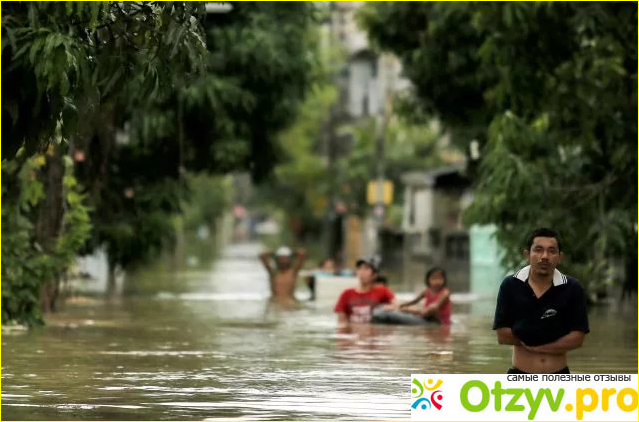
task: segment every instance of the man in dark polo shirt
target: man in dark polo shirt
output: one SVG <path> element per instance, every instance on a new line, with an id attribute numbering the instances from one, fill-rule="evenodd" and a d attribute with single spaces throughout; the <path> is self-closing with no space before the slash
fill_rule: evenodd
<path id="1" fill-rule="evenodd" d="M 581 347 L 589 328 L 584 289 L 577 280 L 560 272 L 556 268 L 563 256 L 559 234 L 552 229 L 542 228 L 534 231 L 528 239 L 524 253 L 529 265 L 504 279 L 501 284 L 498 295 L 493 328 L 496 332 L 499 344 L 513 345 L 512 366 L 507 373 L 569 373 L 567 361 L 567 352 Z"/>

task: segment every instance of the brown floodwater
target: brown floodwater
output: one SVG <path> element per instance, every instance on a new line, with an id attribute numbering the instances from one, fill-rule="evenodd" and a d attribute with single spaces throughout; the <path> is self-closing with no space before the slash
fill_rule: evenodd
<path id="1" fill-rule="evenodd" d="M 285 420 L 402 420 L 410 419 L 410 373 L 503 373 L 509 365 L 510 349 L 497 344 L 490 328 L 492 303 L 460 299 L 454 307 L 454 325 L 448 330 L 437 327 L 365 326 L 348 333 L 336 333 L 332 302 L 308 303 L 296 310 L 281 310 L 269 305 L 265 274 L 255 256 L 257 245 L 232 245 L 208 268 L 174 271 L 165 268 L 146 271 L 130 280 L 123 297 L 117 301 L 87 300 L 73 302 L 49 319 L 47 327 L 29 332 L 2 333 L 2 419 L 7 420 L 213 420 L 218 419 Z M 591 330 L 584 347 L 569 356 L 573 373 L 637 373 L 637 310 L 611 306 L 590 311 Z"/>

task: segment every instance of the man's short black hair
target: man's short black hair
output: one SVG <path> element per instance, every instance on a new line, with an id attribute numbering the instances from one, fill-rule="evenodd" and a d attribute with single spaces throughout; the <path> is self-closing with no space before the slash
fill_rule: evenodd
<path id="1" fill-rule="evenodd" d="M 554 238 L 556 239 L 559 251 L 562 251 L 562 243 L 558 232 L 549 228 L 538 228 L 533 231 L 527 239 L 526 244 L 526 250 L 530 250 L 535 238 L 540 237 Z"/>

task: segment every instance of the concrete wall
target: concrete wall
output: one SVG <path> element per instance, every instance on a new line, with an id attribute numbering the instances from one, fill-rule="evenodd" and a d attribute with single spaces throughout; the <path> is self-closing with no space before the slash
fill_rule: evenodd
<path id="1" fill-rule="evenodd" d="M 500 283 L 507 273 L 507 270 L 502 267 L 500 263 L 501 253 L 499 246 L 493 237 L 496 227 L 491 225 L 489 226 L 474 226 L 470 228 L 470 252 L 471 262 L 470 291 L 481 299 L 473 303 L 473 310 L 479 312 L 487 314 L 494 312 L 495 303 Z"/>

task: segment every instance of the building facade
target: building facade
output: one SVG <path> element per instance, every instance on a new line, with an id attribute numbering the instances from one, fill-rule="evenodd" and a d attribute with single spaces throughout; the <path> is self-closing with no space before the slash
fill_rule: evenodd
<path id="1" fill-rule="evenodd" d="M 436 169 L 429 172 L 412 172 L 404 174 L 402 179 L 405 186 L 404 198 L 405 202 L 402 229 L 404 235 L 403 244 L 403 275 L 406 289 L 415 290 L 423 287 L 423 277 L 428 268 L 435 266 L 443 267 L 447 272 L 450 290 L 467 293 L 470 289 L 470 245 L 469 234 L 462 222 L 463 209 L 470 203 L 470 191 L 471 181 L 465 174 L 465 164 L 461 163 Z"/>
<path id="2" fill-rule="evenodd" d="M 401 63 L 391 54 L 375 54 L 370 47 L 367 33 L 359 28 L 355 18 L 357 11 L 365 2 L 358 1 L 353 2 L 339 1 L 329 3 L 329 18 L 324 24 L 324 38 L 325 46 L 338 49 L 345 55 L 336 79 L 339 92 L 338 103 L 333 111 L 333 124 L 329 125 L 329 131 L 342 124 L 354 124 L 372 117 L 380 117 L 383 113 L 387 95 L 410 88 L 410 82 L 403 77 Z M 374 229 L 370 221 L 361 221 L 356 217 L 347 215 L 347 211 L 338 213 L 329 210 L 329 242 L 334 243 L 328 250 L 330 255 L 337 251 L 348 265 L 354 263 L 358 256 L 373 252 L 367 246 L 374 244 L 370 239 Z M 334 134 L 326 138 L 338 145 L 327 145 L 326 150 L 329 157 L 349 153 L 352 142 L 348 135 L 340 136 Z"/>

